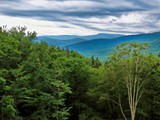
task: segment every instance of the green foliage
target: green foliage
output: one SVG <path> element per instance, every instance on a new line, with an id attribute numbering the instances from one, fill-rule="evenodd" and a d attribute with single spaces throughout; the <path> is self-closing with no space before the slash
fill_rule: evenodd
<path id="1" fill-rule="evenodd" d="M 148 44 L 130 43 L 124 43 L 118 46 L 111 54 L 103 66 L 98 59 L 93 57 L 90 59 L 85 58 L 75 51 L 71 51 L 67 48 L 63 49 L 53 46 L 48 46 L 45 42 L 39 43 L 33 43 L 32 40 L 36 38 L 36 32 L 27 32 L 25 27 L 14 27 L 9 30 L 5 27 L 1 27 L 0 30 L 0 119 L 3 120 L 74 120 L 117 120 L 123 119 L 122 109 L 127 118 L 130 118 L 130 109 L 128 103 L 126 81 L 129 69 L 133 78 L 138 76 L 140 82 L 145 81 L 141 90 L 142 95 L 137 108 L 136 115 L 136 119 L 143 120 L 152 119 L 159 120 L 160 116 L 160 65 L 160 61 L 159 57 L 147 53 Z M 137 58 L 139 61 L 139 71 L 135 72 Z"/>
<path id="2" fill-rule="evenodd" d="M 1 96 L 0 102 L 1 104 L 1 108 L 0 110 L 1 114 L 0 119 L 4 120 L 11 119 L 21 119 L 19 118 L 26 119 L 54 119 L 63 120 L 68 118 L 69 114 L 69 107 L 66 107 L 65 102 L 65 97 L 66 93 L 71 94 L 70 86 L 60 78 L 57 78 L 57 71 L 60 71 L 59 66 L 56 65 L 55 62 L 58 57 L 63 57 L 65 52 L 57 49 L 53 47 L 49 47 L 46 43 L 39 44 L 35 44 L 30 41 L 35 38 L 36 32 L 26 32 L 26 27 L 16 27 L 9 30 L 5 28 L 1 31 L 0 36 L 0 78 L 1 86 L 0 90 Z M 52 57 L 52 53 L 57 53 L 56 58 Z M 51 53 L 52 49 L 56 50 Z"/>
<path id="3" fill-rule="evenodd" d="M 7 119 L 11 119 L 15 118 L 17 110 L 16 112 L 16 110 L 14 106 L 14 100 L 12 96 L 8 95 L 7 96 L 3 96 L 1 102 L 2 107 L 1 105 L 2 112 L 1 110 L 2 115 L 1 113 L 2 117 L 2 118 Z"/>

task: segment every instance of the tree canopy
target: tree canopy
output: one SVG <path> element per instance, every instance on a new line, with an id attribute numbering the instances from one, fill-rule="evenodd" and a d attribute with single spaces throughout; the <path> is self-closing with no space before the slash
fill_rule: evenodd
<path id="1" fill-rule="evenodd" d="M 123 120 L 121 119 L 132 120 L 160 120 L 160 57 L 147 52 L 148 44 L 144 43 L 125 43 L 118 45 L 108 58 L 106 56 L 106 61 L 103 65 L 98 59 L 93 56 L 90 58 L 86 58 L 79 54 L 78 52 L 69 50 L 69 48 L 65 49 L 54 46 L 48 46 L 46 42 L 36 43 L 32 42 L 36 37 L 36 32 L 28 32 L 26 27 L 14 27 L 8 30 L 7 27 L 1 27 L 0 30 L 0 119 L 3 120 Z"/>

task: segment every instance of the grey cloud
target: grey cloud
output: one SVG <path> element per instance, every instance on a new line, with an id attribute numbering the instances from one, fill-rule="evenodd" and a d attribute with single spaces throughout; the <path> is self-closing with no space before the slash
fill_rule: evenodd
<path id="1" fill-rule="evenodd" d="M 65 28 L 74 28 L 72 27 L 63 25 L 59 25 L 58 27 Z"/>
<path id="2" fill-rule="evenodd" d="M 54 17 L 52 16 L 63 16 L 60 18 L 65 20 L 65 17 L 69 16 L 72 17 L 78 17 L 82 18 L 89 17 L 97 16 L 98 17 L 102 17 L 108 15 L 119 16 L 124 13 L 136 11 L 142 11 L 142 9 L 123 9 L 125 8 L 111 9 L 103 8 L 96 10 L 93 9 L 92 11 L 63 11 L 47 10 L 14 10 L 7 8 L 9 9 L 0 9 L 0 13 L 3 14 L 5 14 L 11 16 L 19 16 L 26 17 L 24 16 L 32 17 L 36 17 L 44 19 L 53 20 L 53 21 L 57 20 L 61 20 Z"/>
<path id="3" fill-rule="evenodd" d="M 99 28 L 87 25 L 75 23 L 73 24 L 77 25 L 82 26 L 88 29 L 94 30 L 92 29 L 99 31 L 99 32 L 103 32 L 108 33 L 106 32 L 112 33 L 123 34 L 127 34 L 125 33 L 130 34 L 139 34 L 143 32 L 141 32 L 135 31 L 137 32 L 133 31 L 129 31 L 122 29 L 124 28 L 118 29 L 113 29 Z"/>
<path id="4" fill-rule="evenodd" d="M 29 9 L 25 11 L 23 10 L 18 10 L 9 8 L 8 7 L 10 5 L 13 6 L 13 3 L 19 5 L 17 4 L 21 5 L 22 4 L 23 6 L 23 2 L 19 0 L 12 0 L 14 1 L 8 0 L 5 1 L 3 0 L 2 4 L 0 6 L 1 6 L 0 11 L 1 13 L 6 14 L 8 15 L 10 11 L 12 13 L 9 15 L 13 15 L 13 17 L 15 12 L 15 15 L 23 16 L 24 13 L 24 16 L 29 15 L 27 16 L 31 16 L 33 15 L 41 17 L 41 14 L 36 14 L 41 12 L 42 14 L 47 13 L 49 13 L 51 16 L 51 12 L 53 14 L 57 14 L 57 13 L 64 16 L 70 16 L 83 17 L 96 16 L 111 15 L 118 15 L 122 14 L 122 12 L 140 11 L 144 10 L 145 9 L 141 8 L 132 7 L 132 8 L 124 6 L 121 7 L 121 5 L 115 8 L 111 7 L 113 5 L 111 4 L 108 7 L 108 3 L 111 3 L 108 0 L 105 1 L 101 0 L 98 1 L 94 0 L 79 0 L 77 1 L 82 1 L 86 2 L 89 1 L 95 4 L 93 5 L 92 3 L 90 6 L 86 6 L 86 8 L 83 7 L 83 5 L 79 5 L 78 4 L 79 8 L 75 8 L 74 4 L 72 7 L 72 8 L 67 8 L 63 10 L 64 9 L 59 8 L 59 10 L 54 10 L 54 8 L 50 10 L 44 10 L 44 8 L 38 8 L 33 11 L 34 10 L 29 10 Z M 62 2 L 66 1 L 70 1 L 70 3 L 71 5 L 73 0 L 61 0 Z M 29 4 L 27 5 L 23 7 L 32 6 L 34 5 Z M 8 6 L 6 7 L 4 6 L 3 5 L 7 4 Z M 48 0 L 51 1 L 56 1 L 54 0 Z M 24 2 L 24 4 L 27 4 L 25 1 Z M 117 2 L 118 3 L 119 3 L 118 0 L 116 0 Z M 66 7 L 64 3 L 64 8 Z M 72 9 L 73 7 L 75 9 Z M 60 0 L 56 0 L 58 1 Z M 78 0 L 74 0 L 76 1 Z M 114 4 L 116 4 L 115 2 Z M 29 13 L 31 14 L 28 14 Z"/>
<path id="5" fill-rule="evenodd" d="M 46 20 L 51 21 L 59 21 L 69 23 L 74 25 L 83 27 L 88 29 L 92 29 L 98 31 L 105 31 L 116 32 L 120 31 L 122 32 L 126 32 L 128 31 L 123 30 L 116 30 L 111 28 L 111 30 L 108 30 L 91 26 L 86 23 L 96 24 L 100 24 L 97 22 L 90 21 L 86 21 L 82 20 L 87 18 L 94 17 L 103 18 L 107 16 L 115 16 L 118 18 L 123 15 L 126 14 L 133 12 L 139 12 L 144 11 L 147 15 L 148 13 L 148 17 L 153 17 L 152 21 L 150 22 L 146 22 L 142 25 L 143 24 L 128 24 L 116 23 L 116 20 L 110 21 L 111 24 L 116 24 L 121 27 L 130 27 L 137 28 L 138 29 L 142 27 L 151 28 L 155 27 L 155 28 L 159 29 L 159 26 L 155 26 L 157 25 L 153 22 L 157 22 L 160 18 L 160 2 L 158 2 L 158 0 L 147 1 L 147 0 L 100 0 L 49 0 L 47 1 L 52 1 L 63 2 L 68 1 L 72 4 L 72 1 L 83 1 L 84 3 L 88 1 L 94 3 L 94 6 L 90 5 L 85 7 L 83 5 L 79 5 L 79 8 L 76 9 L 74 5 L 72 10 L 72 5 L 71 7 L 67 9 L 64 4 L 64 8 L 66 8 L 66 9 L 47 9 L 47 6 L 45 9 L 43 8 L 38 7 L 33 10 L 28 9 L 26 10 L 18 9 L 13 7 L 15 4 L 20 6 L 21 5 L 25 4 L 24 7 L 34 7 L 34 5 L 30 4 L 26 4 L 25 0 L 1 0 L 0 9 L 0 14 L 11 16 L 25 17 L 29 17 L 33 18 Z M 81 18 L 81 20 L 77 19 L 70 19 L 74 17 L 77 18 Z M 59 26 L 65 28 L 69 28 L 69 26 Z M 132 32 L 133 31 L 129 31 L 128 32 Z"/>

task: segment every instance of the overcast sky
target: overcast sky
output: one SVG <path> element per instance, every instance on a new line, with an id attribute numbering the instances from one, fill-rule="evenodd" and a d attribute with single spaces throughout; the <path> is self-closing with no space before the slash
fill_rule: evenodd
<path id="1" fill-rule="evenodd" d="M 131 34 L 146 33 L 151 32 L 160 31 L 160 0 L 0 0 L 0 26 L 7 25 L 8 27 L 15 26 L 27 26 L 28 30 L 32 31 L 36 31 L 40 35 L 65 35 L 63 34 L 70 35 L 85 35 L 101 33 L 110 33 L 127 34 Z"/>

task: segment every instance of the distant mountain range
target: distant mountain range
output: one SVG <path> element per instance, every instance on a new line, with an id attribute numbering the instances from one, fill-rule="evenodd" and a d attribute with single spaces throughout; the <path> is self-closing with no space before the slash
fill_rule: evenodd
<path id="1" fill-rule="evenodd" d="M 79 43 L 85 41 L 91 40 L 94 39 L 98 39 L 102 38 L 102 39 L 106 38 L 110 39 L 115 38 L 123 36 L 119 34 L 111 34 L 99 33 L 101 34 L 94 35 L 82 36 L 68 35 L 52 36 L 38 36 L 38 39 L 33 41 L 37 42 L 44 41 L 45 41 L 50 45 L 57 45 L 61 47 L 67 46 L 73 44 Z"/>
<path id="2" fill-rule="evenodd" d="M 74 36 L 70 35 L 54 36 L 39 36 L 37 40 L 34 41 L 36 42 L 45 41 L 50 45 L 57 45 L 61 47 L 61 48 L 64 47 L 68 46 L 69 48 L 69 49 L 78 51 L 78 52 L 87 57 L 91 57 L 93 54 L 96 58 L 97 57 L 104 62 L 109 54 L 116 46 L 116 45 L 120 44 L 124 42 L 146 42 L 152 45 L 151 46 L 149 50 L 149 51 L 155 53 L 153 54 L 158 54 L 159 51 L 160 53 L 160 32 L 155 32 L 157 33 L 142 34 L 125 36 L 118 34 L 101 34 L 86 36 Z"/>
<path id="3" fill-rule="evenodd" d="M 113 34 L 99 33 L 100 34 L 92 35 L 82 36 L 70 35 L 66 35 L 52 36 L 39 36 L 41 39 L 41 37 L 44 38 L 51 38 L 61 40 L 68 40 L 78 38 L 89 40 L 93 39 L 102 38 L 114 38 L 122 36 L 121 34 Z"/>

